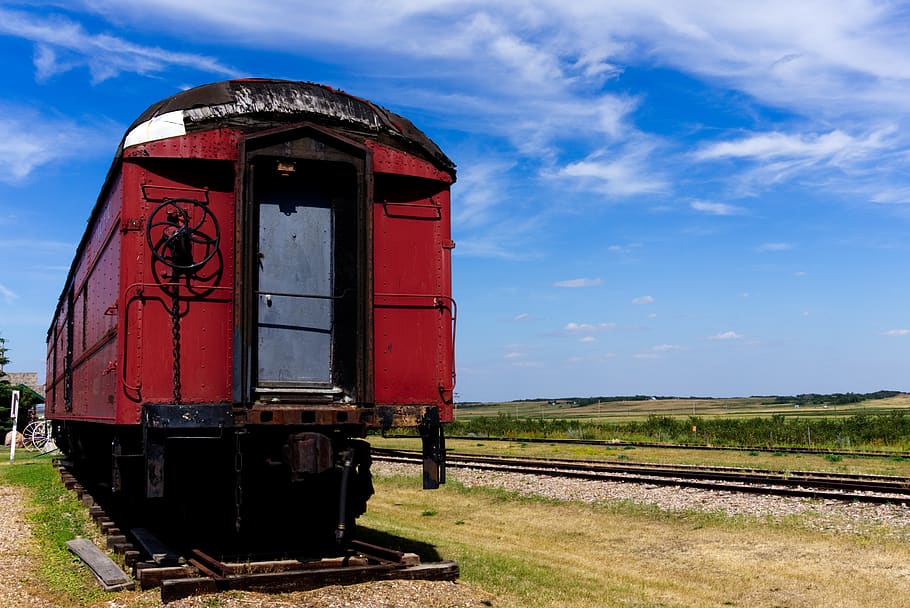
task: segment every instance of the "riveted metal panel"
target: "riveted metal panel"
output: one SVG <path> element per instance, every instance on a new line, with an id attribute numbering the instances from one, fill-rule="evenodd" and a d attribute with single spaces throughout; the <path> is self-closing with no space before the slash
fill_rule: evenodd
<path id="1" fill-rule="evenodd" d="M 431 404 L 445 407 L 451 404 L 453 387 L 454 351 L 453 335 L 454 305 L 451 295 L 451 248 L 449 192 L 451 177 L 426 162 L 404 156 L 398 151 L 371 143 L 374 161 L 374 303 L 375 399 L 377 404 Z M 447 408 L 442 414 L 442 420 L 450 419 Z"/>

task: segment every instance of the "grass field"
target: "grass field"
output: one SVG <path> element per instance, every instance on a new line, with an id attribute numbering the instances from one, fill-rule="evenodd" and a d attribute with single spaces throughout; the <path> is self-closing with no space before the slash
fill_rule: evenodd
<path id="1" fill-rule="evenodd" d="M 794 403 L 777 403 L 773 397 L 753 397 L 706 399 L 666 399 L 619 401 L 608 401 L 581 406 L 573 406 L 571 400 L 487 403 L 481 404 L 466 404 L 455 408 L 455 420 L 468 420 L 475 417 L 505 415 L 551 419 L 580 419 L 594 421 L 618 422 L 641 419 L 651 415 L 680 417 L 697 416 L 705 418 L 728 417 L 765 417 L 777 414 L 787 416 L 846 416 L 861 413 L 888 412 L 910 410 L 910 395 L 904 394 L 884 399 L 873 399 L 846 405 L 826 405 L 796 407 Z"/>
<path id="2" fill-rule="evenodd" d="M 778 606 L 903 607 L 910 589 L 910 545 L 874 534 L 846 535 L 809 530 L 798 520 L 767 521 L 762 519 L 690 512 L 670 513 L 625 503 L 593 504 L 549 502 L 486 489 L 466 489 L 453 484 L 432 492 L 420 491 L 417 477 L 377 479 L 377 492 L 360 524 L 388 538 L 418 539 L 432 547 L 434 556 L 459 561 L 463 580 L 496 595 L 495 607 L 629 607 Z M 415 549 L 406 542 L 402 548 Z"/>

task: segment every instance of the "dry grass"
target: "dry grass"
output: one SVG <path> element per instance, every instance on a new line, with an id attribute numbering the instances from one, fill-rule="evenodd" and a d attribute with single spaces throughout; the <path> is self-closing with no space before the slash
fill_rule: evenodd
<path id="1" fill-rule="evenodd" d="M 674 515 L 631 505 L 600 506 L 521 499 L 498 491 L 468 490 L 451 486 L 432 492 L 421 492 L 415 479 L 381 479 L 361 525 L 406 538 L 420 539 L 435 546 L 443 558 L 460 561 L 463 579 L 499 596 L 499 606 L 787 606 L 892 607 L 905 606 L 910 588 L 910 545 L 878 538 L 835 535 L 806 530 L 794 523 L 776 524 L 717 515 L 691 514 Z"/>

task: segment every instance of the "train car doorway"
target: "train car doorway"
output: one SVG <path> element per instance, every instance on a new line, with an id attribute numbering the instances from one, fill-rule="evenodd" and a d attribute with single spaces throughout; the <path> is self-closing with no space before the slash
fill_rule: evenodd
<path id="1" fill-rule="evenodd" d="M 255 225 L 254 238 L 253 282 L 255 286 L 254 325 L 255 392 L 261 395 L 279 393 L 307 394 L 333 400 L 353 395 L 356 360 L 358 258 L 360 254 L 357 235 L 358 181 L 355 168 L 345 163 L 265 156 L 257 158 L 250 164 L 252 176 L 252 212 Z"/>

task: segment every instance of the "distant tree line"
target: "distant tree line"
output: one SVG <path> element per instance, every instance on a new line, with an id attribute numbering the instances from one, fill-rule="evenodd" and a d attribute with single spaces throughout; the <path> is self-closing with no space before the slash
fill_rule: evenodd
<path id="1" fill-rule="evenodd" d="M 775 403 L 798 404 L 802 406 L 821 405 L 843 405 L 860 402 L 868 400 L 875 400 L 889 398 L 902 394 L 900 391 L 878 391 L 871 393 L 843 393 L 821 394 L 810 393 L 791 396 L 779 396 L 775 397 Z"/>

